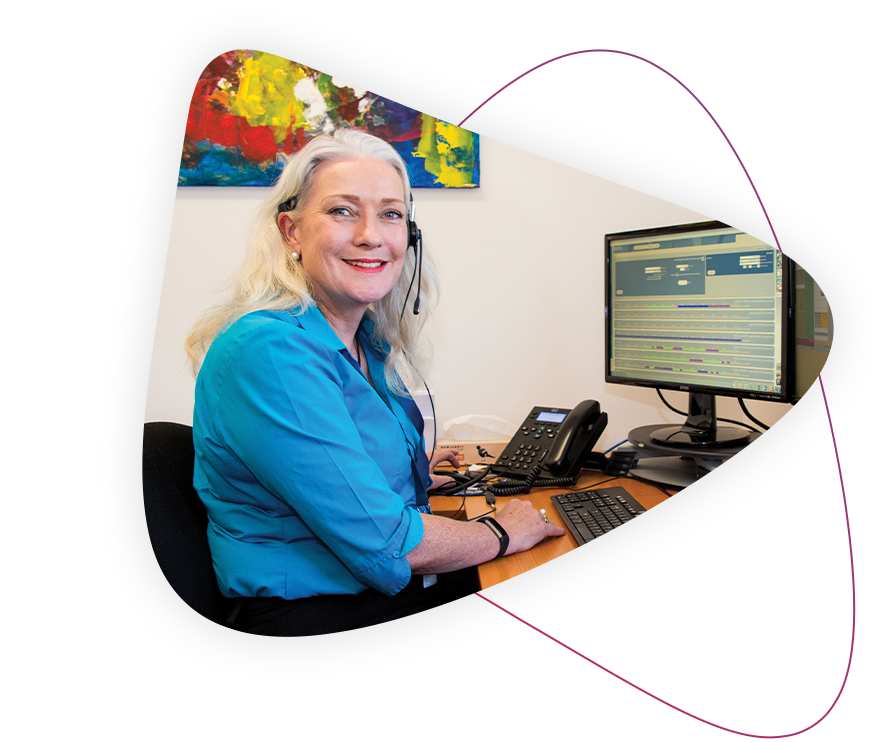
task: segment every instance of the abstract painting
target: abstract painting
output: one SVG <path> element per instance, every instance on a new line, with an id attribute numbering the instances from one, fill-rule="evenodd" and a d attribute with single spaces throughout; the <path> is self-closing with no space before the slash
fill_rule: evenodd
<path id="1" fill-rule="evenodd" d="M 336 128 L 360 128 L 390 143 L 405 160 L 413 187 L 475 188 L 479 186 L 479 135 L 362 89 L 352 87 L 333 77 L 298 63 L 260 51 L 236 50 L 220 55 L 207 66 L 197 83 L 189 109 L 178 182 L 182 186 L 269 186 L 275 181 L 288 159 L 316 135 L 332 133 Z"/>

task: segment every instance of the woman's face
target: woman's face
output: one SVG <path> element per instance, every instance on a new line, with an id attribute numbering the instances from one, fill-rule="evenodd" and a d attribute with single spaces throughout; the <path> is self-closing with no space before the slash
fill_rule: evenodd
<path id="1" fill-rule="evenodd" d="M 279 223 L 290 249 L 297 252 L 314 290 L 317 303 L 327 316 L 359 322 L 369 304 L 387 296 L 400 276 L 407 248 L 406 204 L 403 182 L 392 165 L 377 160 L 328 162 L 319 165 L 301 220 L 296 224 L 286 215 L 280 215 Z"/>

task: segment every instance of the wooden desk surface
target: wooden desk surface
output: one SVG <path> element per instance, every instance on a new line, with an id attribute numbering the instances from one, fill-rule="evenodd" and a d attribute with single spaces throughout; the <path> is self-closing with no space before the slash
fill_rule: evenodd
<path id="1" fill-rule="evenodd" d="M 478 567 L 481 588 L 487 588 L 524 572 L 577 548 L 577 543 L 569 531 L 565 536 L 548 538 L 530 550 L 506 556 L 483 564 Z M 623 486 L 644 508 L 649 509 L 666 500 L 667 496 L 654 486 L 640 481 L 627 478 L 619 478 L 605 483 L 604 487 Z M 545 508 L 549 519 L 562 528 L 566 528 L 551 501 L 551 496 L 568 491 L 562 488 L 536 488 L 529 493 L 514 498 L 530 501 L 537 509 Z M 431 506 L 438 515 L 453 515 L 461 504 L 462 496 L 431 496 Z M 483 515 L 490 510 L 483 497 L 472 496 L 467 498 L 460 518 L 472 519 Z M 575 488 L 588 488 L 609 478 L 600 472 L 584 471 Z M 511 498 L 498 497 L 496 501 L 498 510 Z"/>

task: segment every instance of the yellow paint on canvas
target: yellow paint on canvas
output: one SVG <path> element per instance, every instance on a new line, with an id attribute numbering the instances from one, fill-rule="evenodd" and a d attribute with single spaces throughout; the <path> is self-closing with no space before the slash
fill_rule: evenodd
<path id="1" fill-rule="evenodd" d="M 472 155 L 473 147 L 473 136 L 471 132 L 460 127 L 439 120 L 423 113 L 421 135 L 415 154 L 425 159 L 425 169 L 435 176 L 438 182 L 447 187 L 462 187 L 472 185 L 472 167 L 458 166 L 457 151 L 467 151 Z M 472 157 L 465 160 L 472 163 Z"/>
<path id="2" fill-rule="evenodd" d="M 437 176 L 440 170 L 439 159 L 439 154 L 436 144 L 436 125 L 438 120 L 426 114 L 422 114 L 421 136 L 416 148 L 416 155 L 424 158 L 427 171 Z"/>
<path id="3" fill-rule="evenodd" d="M 463 187 L 472 184 L 472 167 L 465 167 L 456 163 L 472 162 L 473 142 L 473 133 L 455 125 L 440 121 L 437 125 L 437 140 L 442 166 L 438 179 L 447 187 Z M 470 156 L 463 159 L 463 152 L 468 152 Z M 456 157 L 455 152 L 456 151 L 461 154 Z"/>
<path id="4" fill-rule="evenodd" d="M 271 126 L 280 140 L 290 126 L 294 129 L 304 125 L 304 105 L 294 97 L 293 89 L 296 83 L 307 76 L 300 67 L 283 58 L 268 54 L 256 54 L 243 60 L 237 95 L 231 97 L 231 112 L 246 119 L 251 126 Z"/>

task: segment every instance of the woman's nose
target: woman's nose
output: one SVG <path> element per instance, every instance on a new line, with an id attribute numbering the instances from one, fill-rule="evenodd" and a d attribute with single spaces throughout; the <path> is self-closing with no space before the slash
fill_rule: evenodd
<path id="1" fill-rule="evenodd" d="M 382 242 L 380 226 L 375 218 L 368 216 L 363 216 L 359 221 L 357 233 L 357 244 L 363 244 L 372 247 L 378 247 Z"/>

